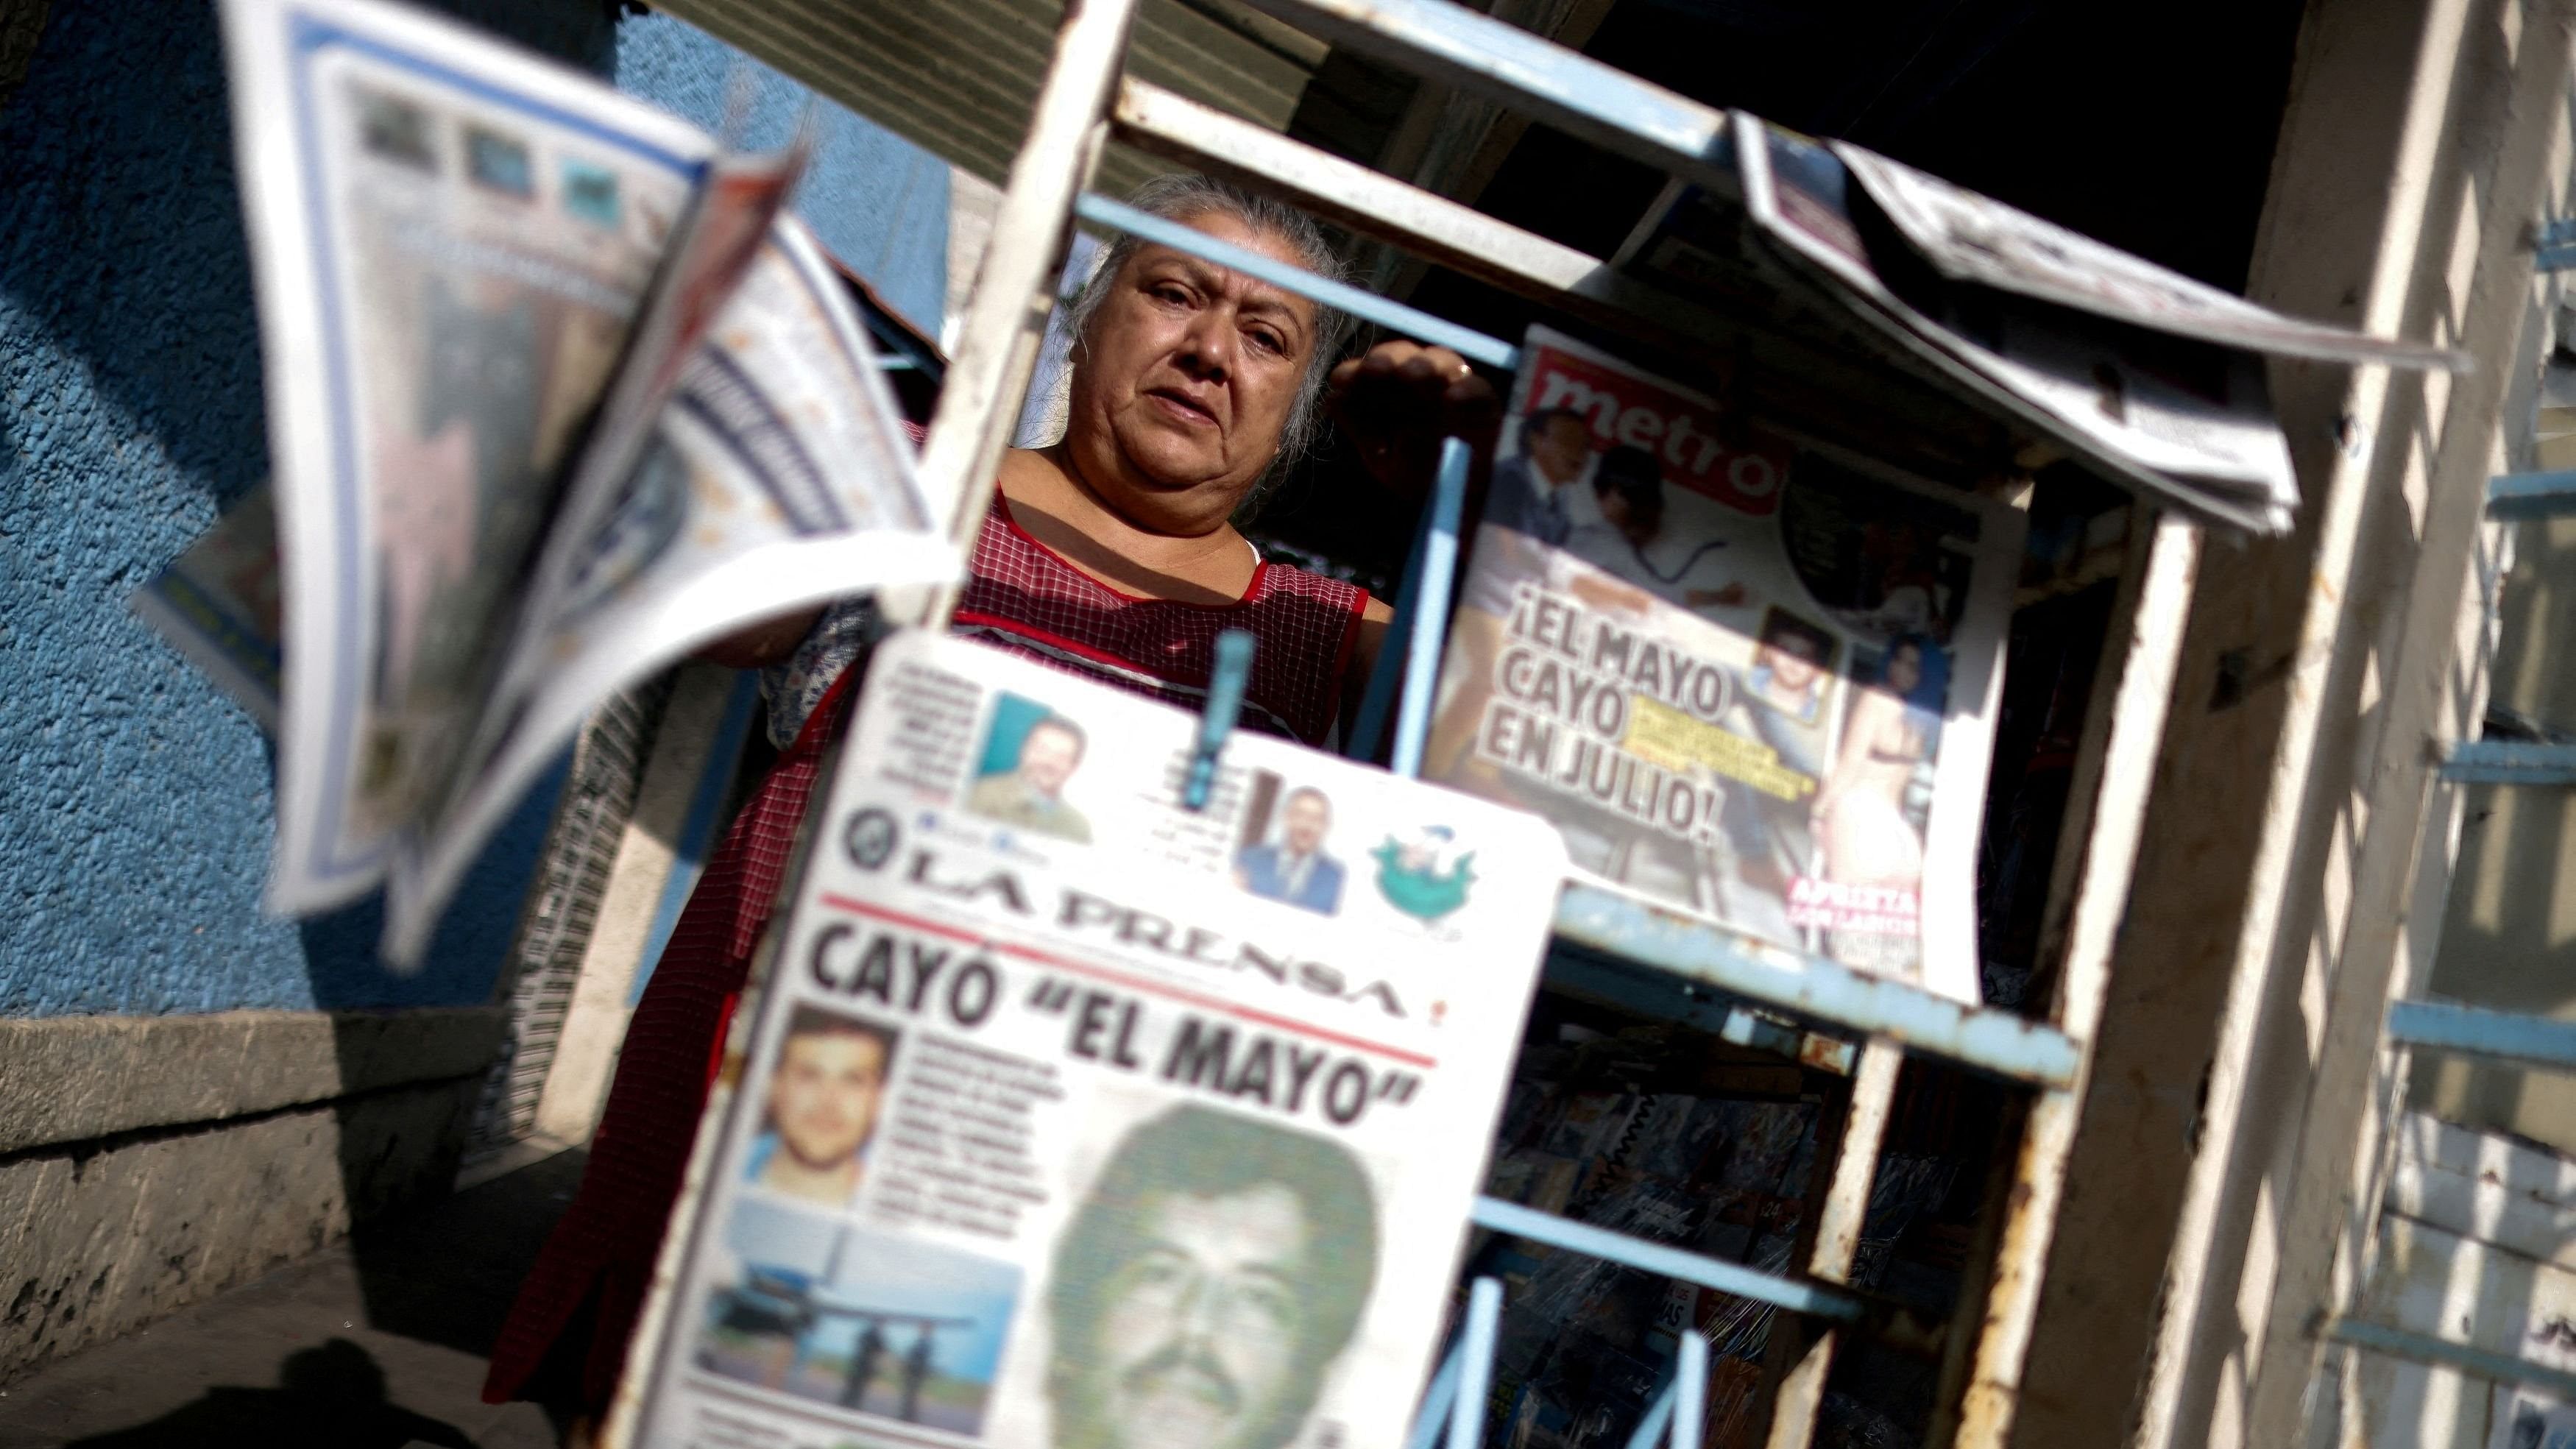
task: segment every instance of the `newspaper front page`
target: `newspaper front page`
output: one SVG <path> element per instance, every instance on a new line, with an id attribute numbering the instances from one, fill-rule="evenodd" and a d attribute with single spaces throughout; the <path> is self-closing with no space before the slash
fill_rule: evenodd
<path id="1" fill-rule="evenodd" d="M 1435 1342 L 1564 866 L 1554 833 L 1533 817 L 1239 730 L 1226 744 L 1207 808 L 1180 806 L 1196 717 L 959 639 L 905 633 L 879 650 L 768 973 L 755 1024 L 737 1027 L 607 1443 L 661 1448 L 992 1445 L 1023 1449 L 1390 1449 L 1402 1442 Z"/>
<path id="2" fill-rule="evenodd" d="M 719 162 L 707 137 L 594 81 L 449 22 L 372 0 L 224 0 L 244 200 L 261 308 L 284 615 L 278 846 L 270 904 L 288 914 L 326 909 L 396 875 L 387 951 L 398 963 L 416 955 L 460 866 L 589 705 L 616 686 L 731 628 L 842 592 L 953 575 L 956 557 L 932 533 L 858 319 L 797 227 L 771 224 L 794 162 Z M 645 317 L 664 319 L 640 348 L 632 334 Z"/>
<path id="3" fill-rule="evenodd" d="M 1575 876 L 1692 913 L 1747 936 L 1977 1001 L 1973 867 L 2021 518 L 2006 506 L 1872 470 L 1855 458 L 1767 433 L 1690 392 L 1553 332 L 1532 328 L 1452 629 L 1424 775 L 1547 815 L 1562 830 Z"/>

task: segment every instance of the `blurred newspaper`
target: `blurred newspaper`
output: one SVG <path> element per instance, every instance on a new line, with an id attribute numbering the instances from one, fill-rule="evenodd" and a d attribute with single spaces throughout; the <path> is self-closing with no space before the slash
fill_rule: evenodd
<path id="1" fill-rule="evenodd" d="M 951 1444 L 1108 1449 L 1167 1445 L 1387 1449 L 1401 1444 L 1443 1323 L 1456 1263 L 1548 932 L 1564 858 L 1542 820 L 1242 730 L 1226 742 L 1206 808 L 1182 808 L 1196 716 L 957 638 L 906 632 L 880 648 L 757 1002 L 737 1019 L 604 1444 L 612 1446 Z"/>
<path id="2" fill-rule="evenodd" d="M 2216 522 L 2261 533 L 2286 529 L 2298 500 L 2287 448 L 2267 397 L 2265 355 L 2414 367 L 2465 367 L 2461 353 L 2283 316 L 1854 146 L 1815 141 L 1738 112 L 1729 136 L 1740 192 L 1721 198 L 1677 182 L 1668 187 L 1617 255 L 1619 265 L 1688 295 L 1716 297 L 1759 310 L 1913 374 L 1930 376 L 2052 442 L 2101 476 Z"/>
<path id="3" fill-rule="evenodd" d="M 1575 874 L 1754 939 L 1977 1001 L 1973 875 L 2007 619 L 2023 531 L 2020 513 L 1995 501 L 1899 476 L 1833 449 L 1780 437 L 1698 395 L 1543 328 L 1531 328 L 1455 616 L 1423 772 L 1430 778 L 1547 815 L 1563 832 Z"/>
<path id="4" fill-rule="evenodd" d="M 244 195 L 261 302 L 282 588 L 279 836 L 270 903 L 288 913 L 335 906 L 391 878 L 386 953 L 399 964 L 419 959 L 446 897 L 497 821 L 600 698 L 697 646 L 754 621 L 870 586 L 952 577 L 956 555 L 934 532 L 861 323 L 815 246 L 782 209 L 803 157 L 720 155 L 707 137 L 596 82 L 447 22 L 372 0 L 225 0 L 224 13 Z M 188 623 L 158 583 L 146 612 Z M 181 585 L 214 575 L 192 556 L 172 572 Z"/>

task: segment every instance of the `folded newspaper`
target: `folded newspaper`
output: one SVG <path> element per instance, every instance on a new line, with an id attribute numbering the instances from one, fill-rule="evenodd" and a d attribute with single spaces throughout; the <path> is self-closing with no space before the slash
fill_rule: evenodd
<path id="1" fill-rule="evenodd" d="M 792 1449 L 932 1445 L 1395 1449 L 1421 1392 L 1547 935 L 1564 859 L 1547 824 L 1530 816 L 1244 731 L 1226 742 L 1204 810 L 1181 805 L 1199 723 L 1193 715 L 956 638 L 906 632 L 879 649 L 764 983 L 733 1033 L 604 1444 Z"/>
<path id="2" fill-rule="evenodd" d="M 491 830 L 591 708 L 620 685 L 744 624 L 864 588 L 953 578 L 958 561 L 928 513 L 862 322 L 811 238 L 783 209 L 803 151 L 745 157 L 604 85 L 445 21 L 372 0 L 224 0 L 238 152 L 261 312 L 275 496 L 244 507 L 139 602 L 253 703 L 275 689 L 280 771 L 272 907 L 300 914 L 390 884 L 386 953 L 397 965 L 419 959 L 445 900 Z M 274 512 L 279 576 L 259 579 L 261 516 Z"/>
<path id="3" fill-rule="evenodd" d="M 1974 867 L 2022 515 L 2000 502 L 1914 480 L 1821 444 L 1776 435 L 1696 394 L 1543 328 L 1531 328 L 1452 628 L 1424 775 L 1549 816 L 1563 833 L 1576 877 L 1697 915 L 1715 927 L 1976 1002 Z"/>
<path id="4" fill-rule="evenodd" d="M 1687 294 L 1715 295 L 1758 308 L 1910 373 L 1928 375 L 2053 443 L 2103 477 L 2211 520 L 2260 533 L 2285 530 L 2299 500 L 2287 448 L 2267 398 L 2263 356 L 2414 367 L 2465 368 L 2465 354 L 2284 316 L 1850 144 L 1816 141 L 1737 112 L 1728 144 L 1740 190 L 1722 198 L 1676 181 L 1668 186 L 1618 253 L 1616 264 Z"/>

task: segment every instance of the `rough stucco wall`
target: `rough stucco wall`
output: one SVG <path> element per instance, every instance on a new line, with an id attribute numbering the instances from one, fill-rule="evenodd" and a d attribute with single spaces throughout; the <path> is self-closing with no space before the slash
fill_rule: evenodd
<path id="1" fill-rule="evenodd" d="M 215 1132 L 117 1137 L 91 1152 L 22 1154 L 0 1164 L 0 1384 L 29 1367 L 119 1335 L 327 1245 L 384 1208 L 443 1189 L 453 1178 L 477 1078 L 467 1077 L 264 1114 Z"/>
<path id="2" fill-rule="evenodd" d="M 267 470 L 257 342 L 213 6 L 190 2 L 140 11 L 117 5 L 54 6 L 23 87 L 0 113 L 0 700 L 0 1015 L 460 1004 L 484 1000 L 519 910 L 520 885 L 543 835 L 553 785 L 540 789 L 482 861 L 421 975 L 399 979 L 374 965 L 374 906 L 299 924 L 265 919 L 257 905 L 270 850 L 272 758 L 258 728 L 128 612 L 124 600 Z M 597 6 L 570 4 L 547 36 L 566 54 L 603 58 L 608 31 Z"/>
<path id="3" fill-rule="evenodd" d="M 818 147 L 795 199 L 795 209 L 831 253 L 870 282 L 882 299 L 930 336 L 939 336 L 947 288 L 949 167 L 927 153 L 828 100 L 817 102 Z M 677 19 L 648 13 L 623 20 L 616 35 L 615 77 L 619 87 L 720 134 L 734 75 L 739 71 L 749 88 L 744 143 L 774 145 L 789 137 L 810 91 Z"/>

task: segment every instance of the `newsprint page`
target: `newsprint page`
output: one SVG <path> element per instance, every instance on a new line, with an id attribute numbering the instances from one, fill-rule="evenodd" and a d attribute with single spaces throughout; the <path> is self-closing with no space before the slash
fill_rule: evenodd
<path id="1" fill-rule="evenodd" d="M 1539 819 L 1240 730 L 1226 744 L 1207 808 L 1181 806 L 1197 717 L 962 640 L 906 633 L 879 651 L 747 1037 L 739 1025 L 692 1164 L 693 1178 L 606 1442 L 669 1449 L 991 1445 L 1027 1449 L 1392 1449 L 1401 1442 L 1444 1322 L 1452 1276 L 1565 865 L 1555 834 Z"/>
<path id="2" fill-rule="evenodd" d="M 1764 431 L 1698 395 L 1541 327 L 1531 329 L 1456 613 L 1424 775 L 1547 815 L 1562 829 L 1576 877 L 1700 915 L 1723 929 L 1975 1002 L 1974 865 L 2021 515 L 2004 504 L 1895 475 L 1846 453 Z"/>
<path id="3" fill-rule="evenodd" d="M 444 902 L 494 828 L 604 696 L 741 625 L 869 587 L 952 578 L 958 559 L 933 525 L 863 323 L 819 247 L 783 208 L 803 152 L 745 157 L 588 77 L 429 14 L 362 0 L 225 0 L 223 7 L 245 210 L 259 296 L 275 490 L 141 604 L 191 652 L 280 721 L 277 851 L 269 902 L 290 915 L 334 907 L 390 882 L 386 956 L 400 967 L 420 960 Z"/>

